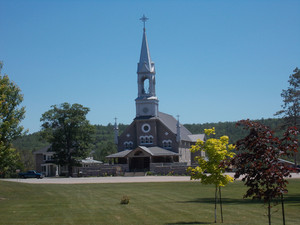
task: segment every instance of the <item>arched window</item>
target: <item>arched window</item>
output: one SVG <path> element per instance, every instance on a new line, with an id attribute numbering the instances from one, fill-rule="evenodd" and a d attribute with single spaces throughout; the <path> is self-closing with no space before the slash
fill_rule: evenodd
<path id="1" fill-rule="evenodd" d="M 170 140 L 163 140 L 162 144 L 163 142 L 163 148 L 170 149 L 172 148 L 172 141 Z"/>
<path id="2" fill-rule="evenodd" d="M 152 145 L 153 141 L 153 136 L 150 136 L 149 139 L 149 143 L 151 143 Z"/>
<path id="3" fill-rule="evenodd" d="M 125 149 L 132 149 L 133 147 L 133 142 L 131 141 L 128 141 L 124 142 L 124 145 Z"/>
<path id="4" fill-rule="evenodd" d="M 149 78 L 144 78 L 143 81 L 143 91 L 142 89 L 143 94 L 149 94 L 150 90 L 150 82 Z"/>

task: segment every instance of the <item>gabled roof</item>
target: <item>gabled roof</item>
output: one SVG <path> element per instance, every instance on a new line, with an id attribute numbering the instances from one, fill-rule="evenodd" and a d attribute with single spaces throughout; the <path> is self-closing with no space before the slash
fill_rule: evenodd
<path id="1" fill-rule="evenodd" d="M 153 156 L 173 156 L 178 155 L 180 154 L 167 150 L 157 146 L 153 146 L 155 147 L 147 147 Z"/>
<path id="2" fill-rule="evenodd" d="M 141 150 L 147 153 L 152 156 L 175 156 L 179 155 L 179 154 L 156 146 L 154 147 L 138 146 L 136 149 L 132 150 L 125 150 L 105 157 L 108 158 L 123 158 L 128 156 L 129 154 L 135 152 L 133 151 Z"/>
<path id="3" fill-rule="evenodd" d="M 48 153 L 51 151 L 47 151 L 50 149 L 51 145 L 49 145 L 45 147 L 38 150 L 33 153 L 35 154 L 39 154 Z"/>
<path id="4" fill-rule="evenodd" d="M 157 119 L 163 123 L 172 133 L 177 134 L 177 120 L 171 115 L 165 113 L 159 112 L 158 113 L 158 117 L 148 116 L 144 116 L 136 117 L 135 120 L 153 119 Z M 180 125 L 180 132 L 181 140 L 187 141 L 196 142 L 197 139 L 200 139 L 204 141 L 205 135 L 203 134 L 192 134 L 186 127 L 181 124 Z"/>
<path id="5" fill-rule="evenodd" d="M 203 142 L 205 138 L 205 134 L 191 134 L 193 135 L 188 135 L 191 141 L 193 142 L 197 142 L 198 139 L 202 140 Z"/>
<path id="6" fill-rule="evenodd" d="M 128 155 L 132 150 L 126 150 L 116 153 L 106 156 L 106 158 L 122 158 Z"/>
<path id="7" fill-rule="evenodd" d="M 95 160 L 92 158 L 87 158 L 79 161 L 83 162 L 81 163 L 88 164 L 99 164 L 103 163 L 103 162 Z"/>
<path id="8" fill-rule="evenodd" d="M 177 121 L 174 117 L 170 115 L 165 113 L 159 112 L 158 115 L 158 119 L 172 131 L 172 133 L 176 134 L 177 132 Z M 181 140 L 190 141 L 189 135 L 192 135 L 192 133 L 186 128 L 181 124 L 180 132 Z"/>

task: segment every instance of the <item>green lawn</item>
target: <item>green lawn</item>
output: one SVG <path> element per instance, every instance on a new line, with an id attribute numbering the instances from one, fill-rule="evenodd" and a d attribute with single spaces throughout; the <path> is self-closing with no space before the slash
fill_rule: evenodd
<path id="1" fill-rule="evenodd" d="M 202 224 L 214 224 L 214 187 L 209 185 L 203 185 L 198 182 L 143 183 L 121 184 L 76 184 L 72 185 L 52 184 L 28 184 L 0 181 L 0 224 L 16 224 L 32 225 L 37 224 L 41 225 L 52 224 L 76 224 L 80 225 L 91 224 Z M 246 189 L 242 182 L 235 182 L 222 189 L 223 198 L 224 224 L 269 224 L 266 214 L 267 208 L 260 202 L 249 200 L 243 200 L 242 196 Z M 286 224 L 300 224 L 300 179 L 296 180 L 290 180 L 289 193 L 286 197 Z M 279 205 L 272 208 L 272 224 L 282 224 L 281 211 Z M 130 195 L 130 204 L 121 206 L 120 200 L 123 195 Z"/>

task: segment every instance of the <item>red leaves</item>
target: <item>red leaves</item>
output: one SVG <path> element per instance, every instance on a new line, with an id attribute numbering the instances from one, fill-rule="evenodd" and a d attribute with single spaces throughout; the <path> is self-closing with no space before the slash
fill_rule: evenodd
<path id="1" fill-rule="evenodd" d="M 236 149 L 238 153 L 231 161 L 232 165 L 236 167 L 235 179 L 244 174 L 243 180 L 249 188 L 244 197 L 250 197 L 262 199 L 268 201 L 278 196 L 287 191 L 286 188 L 287 181 L 283 178 L 290 176 L 291 168 L 279 161 L 279 157 L 287 156 L 297 151 L 298 143 L 297 138 L 298 132 L 296 127 L 288 128 L 282 139 L 280 139 L 274 136 L 274 132 L 267 127 L 259 123 L 248 120 L 242 120 L 237 123 L 238 126 L 243 126 L 243 129 L 250 130 L 250 134 L 236 143 Z"/>

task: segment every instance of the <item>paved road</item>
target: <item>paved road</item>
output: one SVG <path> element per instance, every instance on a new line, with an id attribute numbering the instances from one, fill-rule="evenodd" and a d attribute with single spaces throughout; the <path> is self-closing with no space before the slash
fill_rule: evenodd
<path id="1" fill-rule="evenodd" d="M 154 182 L 193 182 L 195 181 L 190 181 L 190 177 L 188 176 L 141 176 L 139 177 L 98 177 L 76 178 L 54 178 L 32 179 L 2 179 L 0 180 L 8 181 L 24 183 L 45 184 L 70 184 L 93 183 L 131 183 Z M 298 173 L 294 173 L 293 175 L 292 173 L 292 178 L 300 178 L 300 174 Z M 233 176 L 233 173 L 228 173 L 228 175 Z"/>

